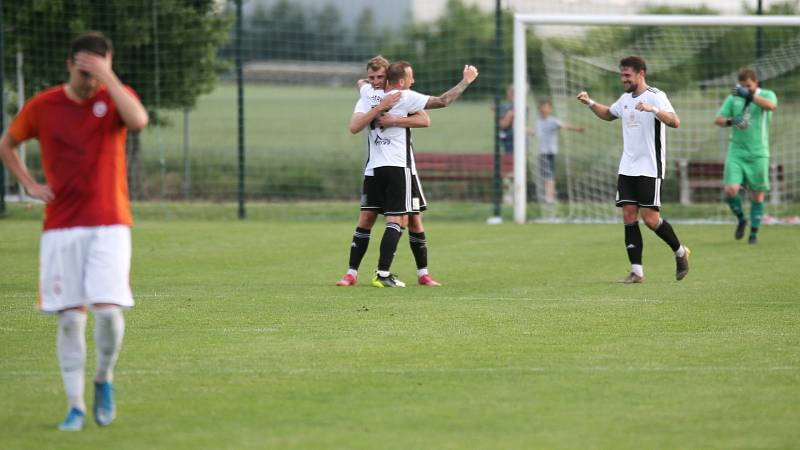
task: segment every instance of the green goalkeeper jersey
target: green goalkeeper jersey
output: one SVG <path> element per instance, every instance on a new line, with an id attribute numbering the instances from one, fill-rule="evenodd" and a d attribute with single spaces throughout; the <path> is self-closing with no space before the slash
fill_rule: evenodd
<path id="1" fill-rule="evenodd" d="M 725 100 L 719 111 L 718 116 L 730 118 L 735 117 L 742 117 L 748 121 L 749 125 L 744 130 L 733 126 L 730 135 L 729 156 L 739 157 L 748 159 L 769 156 L 769 128 L 773 111 L 764 110 L 754 102 L 750 102 L 745 110 L 746 99 L 738 96 L 729 95 Z M 760 89 L 755 94 L 772 102 L 777 106 L 777 96 L 772 90 Z"/>

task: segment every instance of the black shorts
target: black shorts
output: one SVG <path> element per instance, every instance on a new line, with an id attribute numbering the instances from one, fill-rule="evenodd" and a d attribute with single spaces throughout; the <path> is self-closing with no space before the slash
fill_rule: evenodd
<path id="1" fill-rule="evenodd" d="M 374 211 L 388 216 L 395 215 L 417 214 L 428 208 L 421 185 L 417 176 L 411 173 L 411 169 L 401 167 L 385 166 L 374 169 L 374 176 L 365 176 L 362 189 L 361 202 L 361 209 Z"/>
<path id="2" fill-rule="evenodd" d="M 620 174 L 618 176 L 616 200 L 616 206 L 620 207 L 626 204 L 634 204 L 643 207 L 659 210 L 661 205 L 661 191 L 662 179 L 645 176 L 628 176 Z"/>
<path id="3" fill-rule="evenodd" d="M 545 179 L 555 178 L 555 154 L 539 154 L 539 166 L 541 177 Z"/>

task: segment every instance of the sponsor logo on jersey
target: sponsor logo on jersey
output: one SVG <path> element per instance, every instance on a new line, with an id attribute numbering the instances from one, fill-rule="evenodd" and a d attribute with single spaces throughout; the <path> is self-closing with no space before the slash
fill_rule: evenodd
<path id="1" fill-rule="evenodd" d="M 386 138 L 382 138 L 381 136 L 376 134 L 376 139 L 375 137 L 374 144 L 377 145 L 390 145 L 391 143 L 391 139 Z"/>
<path id="2" fill-rule="evenodd" d="M 108 108 L 107 104 L 103 101 L 97 101 L 97 102 L 93 104 L 92 110 L 95 117 L 101 118 L 105 116 L 108 112 Z"/>

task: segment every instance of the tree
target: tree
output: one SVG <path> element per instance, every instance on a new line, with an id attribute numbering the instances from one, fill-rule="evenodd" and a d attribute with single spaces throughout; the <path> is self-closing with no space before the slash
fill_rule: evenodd
<path id="1" fill-rule="evenodd" d="M 362 11 L 356 21 L 353 32 L 353 40 L 352 44 L 353 52 L 353 56 L 356 61 L 365 61 L 375 55 L 381 36 L 375 28 L 375 17 L 374 12 L 371 6 L 367 5 Z"/>
<path id="2" fill-rule="evenodd" d="M 344 45 L 344 38 L 346 31 L 341 22 L 341 16 L 336 6 L 331 3 L 326 3 L 324 7 L 318 12 L 314 18 L 314 24 L 311 42 L 313 46 L 310 50 L 310 59 L 317 60 L 338 60 L 342 59 L 342 52 Z"/>
<path id="3" fill-rule="evenodd" d="M 262 3 L 257 3 L 255 10 L 243 26 L 243 39 L 242 58 L 246 61 L 267 59 L 272 46 L 270 33 L 274 33 L 273 22 L 270 17 L 275 15 L 269 13 Z M 234 54 L 232 48 L 234 40 L 232 36 L 229 42 L 230 57 Z"/>
<path id="4" fill-rule="evenodd" d="M 8 36 L 5 55 L 8 80 L 15 67 L 14 57 L 19 49 L 25 56 L 24 74 L 26 81 L 26 96 L 46 87 L 64 81 L 66 77 L 65 64 L 70 42 L 77 34 L 89 30 L 101 30 L 114 42 L 115 70 L 122 80 L 136 89 L 146 107 L 151 110 L 194 107 L 197 97 L 213 90 L 217 77 L 216 49 L 224 41 L 230 20 L 215 13 L 215 0 L 159 0 L 155 9 L 150 1 L 110 0 L 99 2 L 88 0 L 42 0 L 31 2 L 3 2 L 4 33 Z"/>
<path id="5" fill-rule="evenodd" d="M 193 108 L 198 97 L 214 89 L 219 67 L 216 57 L 217 47 L 224 42 L 230 19 L 217 13 L 215 0 L 161 0 L 157 2 L 122 0 L 40 0 L 35 1 L 3 2 L 3 32 L 8 36 L 5 55 L 6 79 L 10 80 L 15 66 L 15 54 L 19 51 L 25 55 L 24 75 L 26 82 L 26 97 L 48 86 L 63 82 L 66 77 L 65 64 L 71 40 L 80 33 L 89 30 L 100 30 L 110 37 L 114 45 L 114 69 L 123 82 L 132 86 L 150 112 L 153 123 L 158 123 L 158 110 Z M 132 167 L 138 164 L 138 134 L 132 133 L 128 149 Z M 132 182 L 133 192 L 138 185 Z"/>
<path id="6" fill-rule="evenodd" d="M 266 58 L 278 60 L 301 60 L 306 59 L 309 45 L 308 29 L 304 12 L 301 6 L 291 3 L 287 0 L 281 0 L 272 8 L 266 30 L 260 30 L 265 39 L 258 44 L 266 48 Z"/>

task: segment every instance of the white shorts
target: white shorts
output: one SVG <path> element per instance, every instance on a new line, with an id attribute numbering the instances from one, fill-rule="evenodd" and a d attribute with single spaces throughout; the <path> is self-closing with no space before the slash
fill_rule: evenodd
<path id="1" fill-rule="evenodd" d="M 111 225 L 113 226 L 77 227 L 45 231 L 41 237 L 40 254 L 39 300 L 38 309 L 43 312 L 55 312 L 65 309 L 100 303 L 109 303 L 131 308 L 134 303 L 130 286 L 131 236 L 129 227 L 125 225 Z"/>

